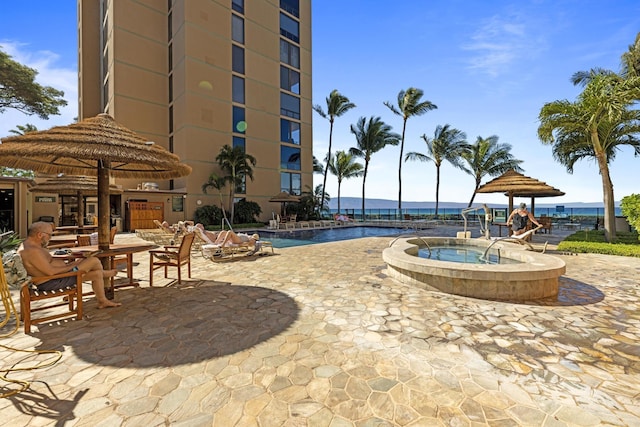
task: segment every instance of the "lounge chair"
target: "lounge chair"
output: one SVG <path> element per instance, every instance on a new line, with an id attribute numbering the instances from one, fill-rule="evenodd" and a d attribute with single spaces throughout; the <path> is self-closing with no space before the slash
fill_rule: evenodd
<path id="1" fill-rule="evenodd" d="M 228 231 L 221 243 L 207 244 L 202 246 L 202 252 L 203 256 L 214 260 L 229 256 L 232 257 L 238 254 L 248 255 L 252 255 L 266 247 L 270 247 L 273 254 L 273 247 L 271 242 L 260 240 L 259 237 L 255 238 L 256 235 L 250 237 L 243 242 L 232 242 L 233 231 Z"/>
<path id="2" fill-rule="evenodd" d="M 544 227 L 542 224 L 525 232 L 521 234 L 495 238 L 493 238 L 496 242 L 501 241 L 516 243 L 522 245 L 526 245 L 530 250 L 534 250 L 533 246 L 527 241 L 534 233 Z M 547 242 L 545 242 L 544 248 L 542 252 L 546 251 Z"/>

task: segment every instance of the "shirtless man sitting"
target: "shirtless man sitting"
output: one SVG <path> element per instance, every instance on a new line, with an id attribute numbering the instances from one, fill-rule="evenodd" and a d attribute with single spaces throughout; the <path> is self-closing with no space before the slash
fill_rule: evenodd
<path id="1" fill-rule="evenodd" d="M 35 222 L 28 229 L 28 235 L 18 250 L 27 273 L 33 277 L 49 276 L 77 270 L 84 271 L 83 280 L 91 281 L 92 287 L 97 299 L 98 308 L 104 308 L 120 306 L 122 304 L 108 300 L 105 295 L 104 284 L 104 278 L 116 276 L 117 270 L 104 270 L 99 259 L 95 257 L 83 258 L 68 262 L 63 259 L 54 258 L 46 248 L 53 230 L 52 224 L 45 222 Z M 77 277 L 71 276 L 50 280 L 37 286 L 42 290 L 52 290 L 75 286 Z"/>

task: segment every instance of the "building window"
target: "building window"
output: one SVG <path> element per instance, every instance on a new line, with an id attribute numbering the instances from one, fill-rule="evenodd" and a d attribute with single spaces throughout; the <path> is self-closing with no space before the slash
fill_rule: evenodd
<path id="1" fill-rule="evenodd" d="M 244 14 L 244 0 L 232 0 L 232 9 L 236 11 L 237 12 Z"/>
<path id="2" fill-rule="evenodd" d="M 173 68 L 172 66 L 173 58 L 173 47 L 172 43 L 169 44 L 168 53 L 168 68 L 169 72 L 171 72 Z"/>
<path id="3" fill-rule="evenodd" d="M 245 114 L 245 109 L 237 106 L 233 106 L 233 121 L 232 125 L 233 125 L 232 131 L 238 133 L 245 133 L 246 129 Z"/>
<path id="4" fill-rule="evenodd" d="M 168 41 L 171 41 L 172 37 L 172 12 L 169 12 L 168 17 Z"/>
<path id="5" fill-rule="evenodd" d="M 280 34 L 285 37 L 297 43 L 299 42 L 299 23 L 293 19 L 282 13 L 280 13 Z"/>
<path id="6" fill-rule="evenodd" d="M 296 170 L 301 170 L 300 148 L 291 147 L 287 146 L 281 146 L 281 166 L 280 164 L 281 169 Z"/>
<path id="7" fill-rule="evenodd" d="M 174 128 L 173 111 L 173 106 L 170 106 L 169 109 L 169 133 L 173 133 L 174 132 Z"/>
<path id="8" fill-rule="evenodd" d="M 300 73 L 296 71 L 283 66 L 280 66 L 280 88 L 292 92 L 296 94 L 300 94 Z"/>
<path id="9" fill-rule="evenodd" d="M 292 195 L 301 195 L 301 176 L 299 173 L 281 172 L 281 187 L 280 191 L 285 191 Z"/>
<path id="10" fill-rule="evenodd" d="M 295 119 L 300 119 L 300 99 L 294 96 L 284 93 L 280 93 L 281 110 L 281 114 Z"/>
<path id="11" fill-rule="evenodd" d="M 245 64 L 244 49 L 236 45 L 232 45 L 232 69 L 233 71 L 241 74 L 245 74 Z"/>
<path id="12" fill-rule="evenodd" d="M 237 147 L 241 147 L 244 151 L 246 146 L 245 138 L 238 136 L 233 136 L 232 145 L 233 148 Z"/>
<path id="13" fill-rule="evenodd" d="M 281 118 L 281 142 L 293 144 L 300 145 L 300 123 Z"/>
<path id="14" fill-rule="evenodd" d="M 296 17 L 299 17 L 299 0 L 280 0 L 280 8 L 286 11 Z"/>
<path id="15" fill-rule="evenodd" d="M 232 75 L 232 98 L 233 102 L 244 104 L 245 102 L 245 82 L 244 78 L 238 76 Z"/>
<path id="16" fill-rule="evenodd" d="M 299 47 L 290 43 L 283 39 L 280 39 L 280 60 L 284 63 L 298 69 L 300 68 L 300 52 Z"/>
<path id="17" fill-rule="evenodd" d="M 169 102 L 172 102 L 173 100 L 173 74 L 170 74 L 169 77 Z"/>
<path id="18" fill-rule="evenodd" d="M 244 44 L 244 19 L 232 13 L 232 39 L 239 43 Z"/>

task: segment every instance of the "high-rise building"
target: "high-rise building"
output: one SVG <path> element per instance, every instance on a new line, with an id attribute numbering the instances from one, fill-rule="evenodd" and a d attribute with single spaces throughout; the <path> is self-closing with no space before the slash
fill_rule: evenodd
<path id="1" fill-rule="evenodd" d="M 105 112 L 113 116 L 116 121 L 176 154 L 194 169 L 190 176 L 158 183 L 117 180 L 126 189 L 120 200 L 111 198 L 117 210 L 126 210 L 127 200 L 155 200 L 147 190 L 161 191 L 167 219 L 189 219 L 198 206 L 221 204 L 218 190 L 203 192 L 202 187 L 212 173 L 223 175 L 216 159 L 223 146 L 241 147 L 258 161 L 253 170 L 254 180 L 247 179 L 237 187 L 236 198 L 257 202 L 262 208 L 261 220 L 270 219 L 273 211 L 279 211 L 280 203 L 269 203 L 269 198 L 282 191 L 297 195 L 312 185 L 312 81 L 311 58 L 311 0 L 78 0 L 79 62 L 79 118 L 83 119 Z M 176 203 L 164 194 L 184 192 L 182 211 L 172 217 Z M 223 191 L 226 205 L 229 192 L 228 185 Z"/>

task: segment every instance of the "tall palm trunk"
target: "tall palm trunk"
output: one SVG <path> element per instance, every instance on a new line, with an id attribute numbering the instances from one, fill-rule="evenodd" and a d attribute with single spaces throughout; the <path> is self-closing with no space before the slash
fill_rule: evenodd
<path id="1" fill-rule="evenodd" d="M 403 127 L 401 139 L 400 150 L 399 164 L 398 175 L 399 184 L 398 201 L 398 209 L 401 214 L 402 206 L 402 165 L 403 155 L 405 136 L 406 125 L 407 119 L 405 118 L 403 122 Z"/>
<path id="2" fill-rule="evenodd" d="M 326 188 L 328 169 L 329 162 L 331 158 L 332 146 L 332 134 L 334 121 L 332 116 L 330 119 L 330 128 L 329 143 L 328 152 L 325 165 L 324 172 L 322 192 L 321 203 L 321 209 L 324 205 Z"/>
<path id="3" fill-rule="evenodd" d="M 440 166 L 436 164 L 436 190 L 435 195 L 436 199 L 435 210 L 435 218 L 437 219 L 438 215 L 439 201 L 439 194 L 440 174 Z"/>
<path id="4" fill-rule="evenodd" d="M 606 153 L 601 149 L 596 149 L 596 157 L 602 181 L 604 208 L 604 222 L 605 240 L 610 243 L 616 239 L 615 216 L 615 210 L 613 186 L 610 176 L 606 155 Z M 600 147 L 599 137 L 596 131 L 591 134 L 596 147 Z"/>
<path id="5" fill-rule="evenodd" d="M 475 198 L 476 193 L 481 183 L 481 179 L 476 179 L 475 188 L 470 201 L 468 205 L 468 207 L 471 207 Z"/>
<path id="6" fill-rule="evenodd" d="M 363 176 L 362 191 L 362 218 L 364 221 L 365 217 L 365 186 L 369 162 L 365 159 L 365 164 Z"/>
<path id="7" fill-rule="evenodd" d="M 338 214 L 342 213 L 341 212 L 340 202 L 341 186 L 341 180 L 339 180 L 338 183 L 338 205 L 337 203 L 338 209 Z"/>

